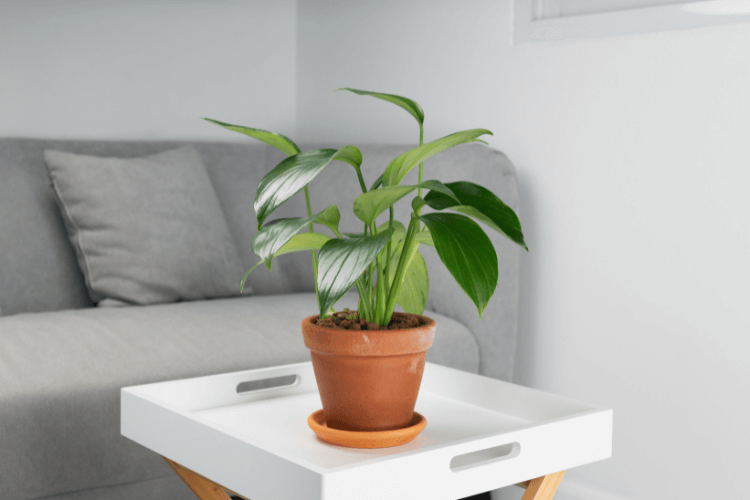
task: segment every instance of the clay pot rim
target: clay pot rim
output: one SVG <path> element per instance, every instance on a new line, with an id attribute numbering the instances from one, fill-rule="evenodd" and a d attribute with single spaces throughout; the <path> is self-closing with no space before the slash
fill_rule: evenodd
<path id="1" fill-rule="evenodd" d="M 418 315 L 427 323 L 422 325 L 405 329 L 385 330 L 347 330 L 320 326 L 311 322 L 321 315 L 317 314 L 305 318 L 301 324 L 302 333 L 305 345 L 312 351 L 334 355 L 355 356 L 389 356 L 410 354 L 424 352 L 432 346 L 437 326 L 435 320 L 426 316 Z"/>
<path id="2" fill-rule="evenodd" d="M 365 330 L 371 332 L 407 332 L 423 328 L 429 328 L 437 325 L 436 324 L 435 320 L 427 316 L 411 313 L 401 313 L 416 316 L 422 319 L 425 323 L 419 326 L 403 329 L 387 330 L 389 329 L 377 330 Z M 313 320 L 319 318 L 321 314 L 314 314 L 316 315 L 309 316 L 303 319 L 303 324 L 306 323 L 312 324 L 316 328 L 330 332 L 337 332 L 345 333 L 354 332 L 361 333 L 363 330 L 352 330 L 340 329 L 322 326 L 312 323 Z"/>

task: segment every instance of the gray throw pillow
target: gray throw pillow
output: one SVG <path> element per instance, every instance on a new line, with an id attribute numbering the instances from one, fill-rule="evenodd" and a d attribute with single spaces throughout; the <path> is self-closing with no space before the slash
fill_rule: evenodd
<path id="1" fill-rule="evenodd" d="M 47 150 L 44 154 L 54 192 L 58 200 L 69 238 L 74 248 L 92 300 L 97 303 L 107 299 L 140 305 L 238 295 L 240 282 L 244 272 L 237 248 L 210 179 L 197 151 L 190 145 L 139 159 L 105 158 Z"/>

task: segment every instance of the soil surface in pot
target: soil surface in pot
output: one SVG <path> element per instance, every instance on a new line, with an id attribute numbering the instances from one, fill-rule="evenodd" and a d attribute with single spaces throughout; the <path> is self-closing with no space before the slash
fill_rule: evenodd
<path id="1" fill-rule="evenodd" d="M 375 323 L 371 323 L 359 318 L 358 310 L 346 310 L 339 311 L 326 318 L 312 320 L 312 322 L 320 326 L 336 329 L 349 330 L 392 330 L 414 328 L 427 324 L 421 320 L 419 316 L 411 314 L 398 312 L 394 312 L 388 326 L 382 326 Z"/>

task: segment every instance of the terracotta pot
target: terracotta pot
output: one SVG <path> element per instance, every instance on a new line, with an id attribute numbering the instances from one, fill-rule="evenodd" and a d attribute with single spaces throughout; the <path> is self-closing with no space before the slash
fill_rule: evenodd
<path id="1" fill-rule="evenodd" d="M 301 326 L 305 345 L 310 349 L 312 362 L 325 416 L 326 425 L 331 428 L 352 431 L 380 431 L 407 428 L 411 423 L 424 369 L 427 349 L 432 346 L 436 328 L 436 321 L 424 316 L 419 316 L 425 324 L 419 327 L 399 330 L 344 330 L 318 326 L 312 322 L 320 315 L 315 315 L 304 319 Z"/>

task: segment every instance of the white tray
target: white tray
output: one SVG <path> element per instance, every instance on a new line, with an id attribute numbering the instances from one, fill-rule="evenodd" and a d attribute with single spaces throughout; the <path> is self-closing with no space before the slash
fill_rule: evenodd
<path id="1" fill-rule="evenodd" d="M 121 389 L 121 431 L 122 435 L 251 500 L 454 500 L 611 457 L 613 409 L 596 406 L 490 378 L 427 362 L 415 410 L 425 416 L 428 425 L 413 441 L 396 447 L 376 449 L 344 448 L 321 441 L 307 424 L 308 415 L 322 408 L 311 361 L 289 365 L 130 387 Z M 253 383 L 267 388 L 237 393 Z M 283 376 L 289 385 L 272 387 Z"/>

